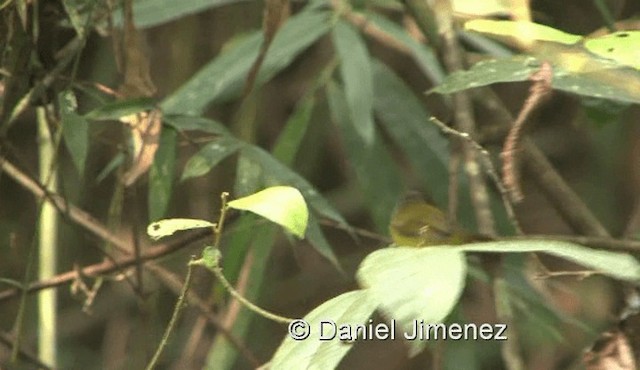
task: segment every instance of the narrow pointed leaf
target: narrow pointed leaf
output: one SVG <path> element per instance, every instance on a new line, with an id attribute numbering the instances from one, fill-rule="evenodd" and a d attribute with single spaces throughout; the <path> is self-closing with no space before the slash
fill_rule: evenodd
<path id="1" fill-rule="evenodd" d="M 86 160 L 89 149 L 89 126 L 87 121 L 76 112 L 77 108 L 77 102 L 73 92 L 67 90 L 60 93 L 58 97 L 58 101 L 60 108 L 60 112 L 62 123 L 62 132 L 65 144 L 78 171 L 81 177 L 83 177 Z"/>
<path id="2" fill-rule="evenodd" d="M 214 224 L 205 220 L 181 218 L 176 218 L 172 219 L 166 219 L 157 221 L 150 224 L 147 229 L 147 233 L 152 239 L 157 240 L 163 237 L 173 235 L 175 232 L 180 231 L 214 226 Z"/>
<path id="3" fill-rule="evenodd" d="M 340 60 L 340 71 L 345 89 L 346 101 L 350 112 L 351 122 L 365 145 L 371 145 L 374 139 L 375 128 L 373 118 L 373 85 L 370 59 L 364 41 L 356 31 L 348 24 L 339 20 L 333 31 L 333 41 Z"/>

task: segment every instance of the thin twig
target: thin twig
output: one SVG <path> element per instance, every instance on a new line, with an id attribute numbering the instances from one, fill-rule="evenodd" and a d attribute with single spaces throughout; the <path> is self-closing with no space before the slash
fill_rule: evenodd
<path id="1" fill-rule="evenodd" d="M 470 196 L 474 209 L 479 232 L 485 235 L 495 235 L 495 227 L 490 205 L 487 187 L 479 166 L 476 152 L 467 142 L 463 147 L 464 167 L 469 179 Z M 452 6 L 449 0 L 438 0 L 434 7 L 437 11 L 436 18 L 440 21 L 438 25 L 443 42 L 443 60 L 448 72 L 452 73 L 464 69 L 462 52 L 455 33 L 452 17 Z M 463 91 L 455 94 L 453 98 L 455 126 L 460 132 L 464 132 L 474 138 L 476 134 L 476 126 L 474 118 L 472 102 L 467 93 Z M 456 194 L 449 194 L 451 198 Z"/>
<path id="2" fill-rule="evenodd" d="M 172 316 L 159 345 L 155 353 L 146 368 L 148 370 L 154 369 L 164 349 L 167 345 L 169 337 L 175 327 L 181 312 L 185 305 L 185 299 L 192 280 L 193 264 L 195 257 L 192 257 L 188 265 L 187 272 L 183 286 L 175 306 Z"/>
<path id="3" fill-rule="evenodd" d="M 534 181 L 541 189 L 552 205 L 566 222 L 578 233 L 591 236 L 608 237 L 609 233 L 593 214 L 582 200 L 568 185 L 558 173 L 545 156 L 531 140 L 524 138 L 522 144 L 522 160 L 525 167 Z M 513 117 L 493 91 L 488 88 L 484 88 L 475 93 L 475 101 L 489 109 L 497 127 L 510 127 Z"/>
<path id="4" fill-rule="evenodd" d="M 502 152 L 503 164 L 503 177 L 505 185 L 514 202 L 520 202 L 524 198 L 520 185 L 520 180 L 517 158 L 517 154 L 526 124 L 531 121 L 532 114 L 546 99 L 552 91 L 551 81 L 553 76 L 553 70 L 549 62 L 543 62 L 539 70 L 532 74 L 530 78 L 533 82 L 526 100 L 505 140 L 504 148 Z"/>
<path id="5" fill-rule="evenodd" d="M 137 260 L 131 253 L 129 243 L 113 234 L 103 225 L 89 214 L 78 208 L 59 195 L 48 193 L 37 183 L 4 158 L 0 156 L 0 169 L 7 174 L 26 189 L 33 193 L 37 198 L 53 203 L 55 207 L 71 220 L 97 236 L 101 239 L 110 243 L 118 250 L 128 257 L 118 261 L 106 261 L 82 269 L 83 275 L 92 276 L 118 271 L 135 264 Z M 149 261 L 174 252 L 185 247 L 190 243 L 210 235 L 209 229 L 202 233 L 195 233 L 185 238 L 183 243 L 179 241 L 169 244 L 162 244 L 141 254 L 139 261 Z M 241 353 L 249 361 L 253 364 L 260 364 L 255 358 L 230 331 L 221 325 L 220 321 L 215 315 L 207 314 L 208 307 L 204 301 L 194 303 Z M 29 293 L 50 287 L 68 284 L 78 275 L 74 269 L 46 281 L 34 282 L 24 289 Z M 144 266 L 157 278 L 166 285 L 172 285 L 167 279 L 168 272 L 163 268 L 149 262 Z M 20 292 L 19 288 L 0 292 L 0 301 L 16 296 Z M 189 302 L 192 302 L 194 295 L 189 294 Z"/>
<path id="6" fill-rule="evenodd" d="M 216 255 L 213 267 L 202 260 L 194 261 L 193 263 L 207 268 L 213 272 L 216 277 L 227 291 L 237 300 L 250 310 L 270 320 L 286 324 L 288 324 L 294 320 L 268 311 L 258 306 L 251 302 L 239 293 L 229 282 L 224 275 L 219 263 L 220 257 L 219 251 L 215 248 Z"/>
<path id="7" fill-rule="evenodd" d="M 467 134 L 456 130 L 446 125 L 435 117 L 431 117 L 429 121 L 435 124 L 446 134 L 455 136 L 465 141 L 475 149 L 479 154 L 485 169 L 487 173 L 494 183 L 501 195 L 505 209 L 509 218 L 509 219 L 516 230 L 517 234 L 522 234 L 521 228 L 514 211 L 506 189 L 503 185 L 493 164 L 489 152 Z"/>

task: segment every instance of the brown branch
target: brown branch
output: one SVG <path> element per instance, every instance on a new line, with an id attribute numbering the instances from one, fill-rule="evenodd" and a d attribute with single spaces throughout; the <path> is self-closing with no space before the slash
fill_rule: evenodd
<path id="1" fill-rule="evenodd" d="M 567 184 L 536 145 L 529 138 L 524 138 L 522 144 L 522 162 L 536 183 L 541 189 L 552 205 L 565 221 L 577 232 L 583 235 L 605 237 L 609 236 L 608 232 L 579 197 Z M 513 120 L 511 114 L 504 106 L 492 90 L 488 88 L 484 88 L 477 91 L 475 95 L 475 100 L 489 110 L 497 126 L 508 128 Z"/>
<path id="2" fill-rule="evenodd" d="M 466 134 L 455 130 L 442 122 L 435 117 L 431 117 L 430 121 L 438 126 L 445 134 L 454 136 L 466 142 L 474 148 L 480 156 L 480 158 L 487 174 L 493 181 L 501 195 L 505 209 L 511 223 L 518 234 L 522 234 L 521 228 L 517 219 L 508 195 L 508 191 L 503 185 L 499 178 L 488 151 Z"/>
<path id="3" fill-rule="evenodd" d="M 101 239 L 108 242 L 127 257 L 116 261 L 106 261 L 83 268 L 80 273 L 87 276 L 97 276 L 118 271 L 142 261 L 148 261 L 143 267 L 148 270 L 161 282 L 172 289 L 175 293 L 180 291 L 182 284 L 173 279 L 171 273 L 165 269 L 149 261 L 151 261 L 186 247 L 190 243 L 201 239 L 211 234 L 208 229 L 177 240 L 171 243 L 165 243 L 149 249 L 137 258 L 132 253 L 128 242 L 112 233 L 102 224 L 89 214 L 70 203 L 60 195 L 46 192 L 43 187 L 5 159 L 0 156 L 0 169 L 39 199 L 52 203 L 61 213 L 75 223 L 81 226 Z M 228 329 L 221 323 L 220 319 L 211 312 L 206 302 L 193 293 L 189 293 L 188 298 L 189 303 L 197 307 L 209 320 L 240 352 L 247 360 L 257 367 L 260 363 Z M 64 285 L 73 281 L 77 275 L 76 269 L 60 274 L 49 280 L 35 282 L 26 287 L 28 294 L 47 288 Z M 22 289 L 13 288 L 0 293 L 0 302 L 18 295 Z"/>
<path id="4" fill-rule="evenodd" d="M 463 148 L 464 168 L 469 179 L 470 194 L 478 226 L 478 231 L 485 235 L 495 235 L 495 229 L 493 217 L 490 207 L 487 187 L 480 167 L 475 149 L 468 143 L 464 143 Z M 438 26 L 443 42 L 444 63 L 448 72 L 452 73 L 464 69 L 463 58 L 460 46 L 457 39 L 453 24 L 451 3 L 447 0 L 439 0 L 435 2 L 436 16 L 439 22 Z M 454 94 L 453 98 L 454 108 L 454 119 L 457 130 L 467 134 L 474 139 L 476 135 L 476 127 L 471 99 L 465 91 Z M 454 194 L 449 194 L 449 198 L 457 196 Z"/>
<path id="5" fill-rule="evenodd" d="M 77 277 L 79 273 L 83 276 L 92 277 L 98 277 L 103 275 L 122 271 L 122 270 L 135 265 L 137 262 L 136 256 L 131 256 L 119 259 L 115 262 L 106 260 L 80 269 L 73 269 L 55 276 L 49 279 L 35 282 L 30 284 L 26 289 L 27 293 L 34 293 L 46 289 L 71 284 Z M 163 243 L 148 249 L 140 255 L 140 261 L 149 261 L 157 259 L 182 249 L 194 242 L 201 240 L 210 235 L 209 230 L 201 230 L 175 240 L 169 243 Z M 21 289 L 17 288 L 11 288 L 0 292 L 0 302 L 10 299 L 19 295 Z"/>
<path id="6" fill-rule="evenodd" d="M 547 62 L 543 62 L 541 68 L 530 76 L 533 83 L 529 91 L 529 95 L 526 100 L 505 140 L 504 148 L 501 155 L 503 159 L 503 180 L 507 189 L 514 202 L 520 202 L 524 197 L 520 186 L 517 154 L 522 138 L 525 125 L 529 122 L 532 115 L 535 110 L 540 107 L 552 91 L 551 83 L 553 75 L 553 71 L 551 65 Z"/>

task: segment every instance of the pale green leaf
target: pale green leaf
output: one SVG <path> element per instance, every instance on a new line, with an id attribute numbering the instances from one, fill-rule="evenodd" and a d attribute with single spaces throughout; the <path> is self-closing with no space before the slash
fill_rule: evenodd
<path id="1" fill-rule="evenodd" d="M 501 241 L 471 244 L 454 248 L 466 252 L 516 253 L 533 252 L 541 252 L 553 255 L 576 263 L 594 270 L 598 272 L 618 279 L 636 282 L 640 281 L 640 264 L 636 258 L 626 253 L 620 253 L 593 249 L 571 243 L 559 241 L 533 240 L 509 241 Z"/>
<path id="2" fill-rule="evenodd" d="M 373 83 L 371 71 L 370 59 L 364 41 L 351 25 L 339 20 L 333 31 L 333 42 L 340 60 L 340 70 L 345 90 L 346 100 L 349 110 L 350 121 L 365 145 L 371 145 L 374 139 L 375 129 L 373 118 Z"/>
<path id="3" fill-rule="evenodd" d="M 584 43 L 585 48 L 591 52 L 603 58 L 611 60 L 620 65 L 629 66 L 640 70 L 640 31 L 622 31 L 606 35 L 601 37 L 586 39 Z"/>
<path id="4" fill-rule="evenodd" d="M 374 312 L 376 305 L 367 299 L 367 293 L 361 289 L 343 294 L 321 304 L 303 318 L 310 330 L 310 336 L 304 340 L 295 341 L 289 334 L 283 341 L 270 362 L 270 369 L 274 370 L 295 369 L 316 369 L 328 370 L 335 369 L 341 360 L 348 352 L 354 344 L 344 342 L 336 338 L 332 340 L 321 340 L 320 330 L 322 325 L 324 339 L 332 335 L 331 322 L 337 325 L 348 324 L 352 326 L 364 323 Z M 304 328 L 293 328 L 295 333 L 301 333 Z"/>
<path id="5" fill-rule="evenodd" d="M 344 227 L 348 227 L 347 223 L 337 210 L 305 179 L 294 171 L 277 160 L 267 152 L 256 146 L 245 145 L 242 149 L 242 153 L 260 165 L 266 177 L 267 182 L 274 185 L 289 185 L 298 189 L 304 196 L 315 210 L 324 216 L 337 222 Z"/>
<path id="6" fill-rule="evenodd" d="M 537 41 L 542 41 L 553 42 L 568 45 L 575 44 L 581 40 L 582 36 L 564 32 L 551 27 L 535 23 L 522 21 L 498 21 L 482 19 L 477 19 L 466 22 L 464 26 L 466 30 L 478 32 L 500 38 L 504 38 L 507 42 L 511 40 L 517 43 Z"/>
<path id="7" fill-rule="evenodd" d="M 410 331 L 416 320 L 424 320 L 424 324 L 433 323 L 441 323 L 450 313 L 458 301 L 464 287 L 466 276 L 466 261 L 462 252 L 454 249 L 433 247 L 420 249 L 403 247 L 381 249 L 370 254 L 362 262 L 357 273 L 357 279 L 361 287 L 367 288 L 369 298 L 382 308 L 389 318 L 395 319 L 405 331 Z"/>
<path id="8" fill-rule="evenodd" d="M 59 94 L 58 99 L 62 124 L 62 132 L 65 144 L 81 178 L 84 173 L 85 164 L 89 149 L 89 126 L 87 121 L 81 116 L 76 113 L 77 107 L 76 97 L 71 90 L 65 90 Z"/>
<path id="9" fill-rule="evenodd" d="M 173 219 L 166 219 L 157 221 L 150 224 L 147 229 L 147 233 L 152 239 L 157 240 L 163 237 L 172 235 L 178 231 L 188 230 L 200 228 L 212 227 L 215 225 L 209 221 L 198 219 L 175 218 Z"/>
<path id="10" fill-rule="evenodd" d="M 248 196 L 231 201 L 227 204 L 230 208 L 249 211 L 259 215 L 283 227 L 293 234 L 300 238 L 304 237 L 308 222 L 309 215 L 306 203 L 300 191 L 292 187 L 286 186 L 274 186 Z"/>

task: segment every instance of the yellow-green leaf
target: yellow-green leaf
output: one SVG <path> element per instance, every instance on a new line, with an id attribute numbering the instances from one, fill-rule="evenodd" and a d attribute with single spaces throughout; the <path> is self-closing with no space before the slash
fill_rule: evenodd
<path id="1" fill-rule="evenodd" d="M 234 200 L 227 204 L 231 208 L 249 211 L 259 215 L 283 227 L 293 234 L 300 238 L 304 238 L 309 216 L 308 209 L 305 201 L 300 191 L 295 188 L 287 186 L 274 186 L 245 197 Z"/>

